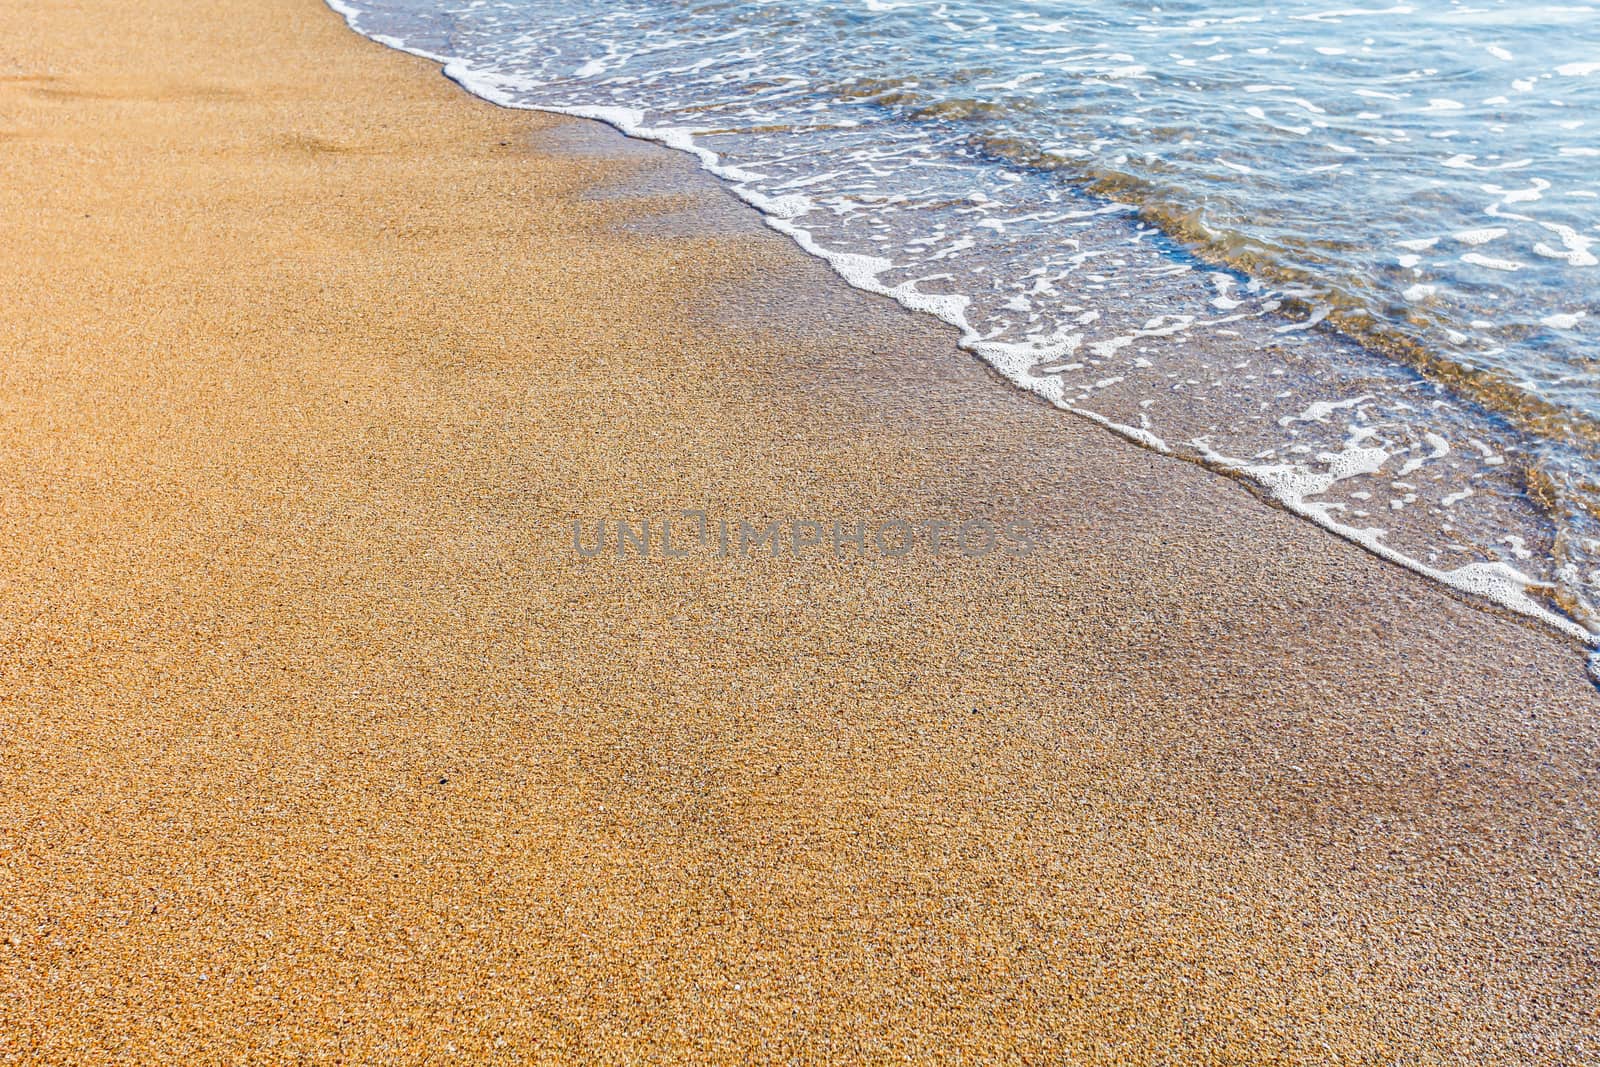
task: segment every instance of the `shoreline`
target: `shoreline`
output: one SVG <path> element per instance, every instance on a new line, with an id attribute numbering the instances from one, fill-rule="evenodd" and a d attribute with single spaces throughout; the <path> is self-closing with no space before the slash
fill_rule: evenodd
<path id="1" fill-rule="evenodd" d="M 965 313 L 966 297 L 923 293 L 912 283 L 889 287 L 878 279 L 890 262 L 826 247 L 804 226 L 796 224 L 778 199 L 749 186 L 752 174 L 697 142 L 692 130 L 644 125 L 644 111 L 623 106 L 571 106 L 527 101 L 517 94 L 523 83 L 482 72 L 463 59 L 430 50 L 385 33 L 366 33 L 357 26 L 361 10 L 344 0 L 326 0 L 352 31 L 392 49 L 439 65 L 441 74 L 469 94 L 499 106 L 600 122 L 626 136 L 689 154 L 739 201 L 756 210 L 767 226 L 793 240 L 805 253 L 827 263 L 849 286 L 936 318 L 957 332 L 956 346 L 985 363 L 1012 386 L 1033 395 L 1067 414 L 1089 420 L 1135 445 L 1247 483 L 1258 497 L 1394 565 L 1441 585 L 1471 602 L 1525 617 L 1582 645 L 1590 678 L 1600 687 L 1600 632 L 1587 628 L 1581 589 L 1567 587 L 1560 575 L 1579 570 L 1576 560 L 1544 578 L 1502 558 L 1473 561 L 1455 566 L 1433 566 L 1413 550 L 1385 541 L 1389 530 L 1341 520 L 1348 504 L 1318 499 L 1340 479 L 1329 475 L 1319 490 L 1306 489 L 1318 476 L 1308 467 L 1276 461 L 1257 462 L 1214 451 L 1208 438 L 1192 439 L 1175 448 L 1157 434 L 1069 400 L 1054 375 L 1034 376 L 1028 365 L 1049 360 L 1043 352 L 1023 353 L 1024 345 L 988 341 L 969 321 Z M 1348 345 L 1366 359 L 1387 361 L 1395 354 L 1341 326 L 1329 325 L 1325 355 L 1331 360 Z M 1284 322 L 1271 333 L 1316 327 L 1329 310 L 1325 305 L 1319 316 L 1308 306 L 1304 321 L 1280 311 L 1267 314 Z M 1461 386 L 1469 386 L 1457 401 L 1482 405 L 1481 385 L 1469 381 L 1460 367 L 1459 381 L 1444 387 L 1454 393 Z M 1430 361 L 1417 357 L 1396 364 L 1434 387 L 1442 384 L 1437 376 L 1425 370 Z M 1184 255 L 1207 262 L 1192 242 L 1158 228 Z M 1246 277 L 1235 264 L 1213 264 L 1221 269 Z M 1363 397 L 1333 402 L 1332 408 L 1351 406 Z M 1197 337 L 1193 343 L 1203 348 L 1213 343 Z M 1469 497 L 1477 487 L 1467 483 L 1465 492 Z M 1563 533 L 1571 541 L 1578 536 L 1574 530 Z M 1074 351 L 1049 353 L 1057 358 Z M 1116 206 L 1108 199 L 1099 207 Z"/>
<path id="2" fill-rule="evenodd" d="M 1404 573 L 1207 471 L 1144 450 L 1008 386 L 936 322 L 853 288 L 741 207 L 691 160 L 587 122 L 495 107 L 349 29 L 318 0 L 274 0 L 246 10 L 162 0 L 135 13 L 58 4 L 0 17 L 6 256 L 5 534 L 0 546 L 0 760 L 0 1060 L 225 1059 L 744 1062 L 1024 1059 L 1097 1063 L 1578 1062 L 1600 1053 L 1593 1027 L 1593 743 L 1600 700 L 1565 640 Z M 1036 523 L 1033 552 L 582 554 L 570 523 L 672 517 L 688 509 L 756 529 L 783 520 Z"/>

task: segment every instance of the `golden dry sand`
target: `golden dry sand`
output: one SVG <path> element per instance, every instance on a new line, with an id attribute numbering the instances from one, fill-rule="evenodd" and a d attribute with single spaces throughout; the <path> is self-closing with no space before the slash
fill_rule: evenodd
<path id="1" fill-rule="evenodd" d="M 1597 701 L 1573 645 L 1459 600 L 1259 502 L 1234 483 L 1150 454 L 1021 396 L 954 349 L 949 331 L 846 288 L 679 158 L 582 123 L 500 110 L 467 97 L 427 65 L 360 39 L 314 0 L 41 2 L 0 8 L 0 1053 L 3 1062 L 886 1062 L 1122 1064 L 1597 1063 Z M 1035 517 L 1043 541 L 1032 557 L 577 559 L 572 518 L 668 516 L 685 507 L 728 517 Z"/>

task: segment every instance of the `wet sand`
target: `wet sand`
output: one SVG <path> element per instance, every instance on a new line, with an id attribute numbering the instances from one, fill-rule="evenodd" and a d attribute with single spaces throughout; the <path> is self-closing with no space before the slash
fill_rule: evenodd
<path id="1" fill-rule="evenodd" d="M 847 288 L 680 158 L 586 123 L 497 109 L 465 95 L 428 65 L 358 38 L 315 0 L 79 6 L 51 1 L 0 14 L 0 523 L 0 1062 L 562 1062 L 1581 1063 L 1597 1061 L 1596 696 L 1573 643 L 1460 599 L 1262 503 L 1234 482 L 1150 453 L 1021 395 L 955 348 L 949 330 Z M 572 520 L 669 518 L 685 508 L 732 520 L 1031 519 L 1039 537 L 1031 555 L 831 552 L 584 558 L 573 551 Z"/>

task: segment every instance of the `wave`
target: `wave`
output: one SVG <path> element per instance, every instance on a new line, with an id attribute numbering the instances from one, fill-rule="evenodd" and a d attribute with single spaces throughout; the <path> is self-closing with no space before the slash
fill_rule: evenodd
<path id="1" fill-rule="evenodd" d="M 435 62 L 465 90 L 500 105 L 600 120 L 628 134 L 689 153 L 808 253 L 827 261 L 849 284 L 937 317 L 959 331 L 959 343 L 1021 387 L 1065 411 L 1086 418 L 1139 445 L 1242 479 L 1266 498 L 1383 558 L 1472 597 L 1486 599 L 1590 645 L 1600 642 L 1594 600 L 1583 574 L 1600 539 L 1600 488 L 1573 474 L 1594 459 L 1594 421 L 1532 392 L 1499 370 L 1448 357 L 1371 313 L 1368 295 L 1341 291 L 1257 236 L 1210 222 L 1203 205 L 1187 204 L 1182 184 L 1161 185 L 1131 171 L 1087 165 L 1033 139 L 993 130 L 995 117 L 1015 113 L 1011 104 L 944 93 L 906 78 L 857 78 L 829 84 L 829 93 L 841 102 L 889 111 L 899 122 L 936 128 L 944 143 L 1009 180 L 1026 171 L 1072 192 L 1066 211 L 1054 193 L 1038 198 L 1079 233 L 1095 233 L 1106 246 L 1074 249 L 1071 256 L 1139 256 L 1139 284 L 1176 277 L 1146 309 L 1182 307 L 1094 341 L 1054 320 L 1031 332 L 1007 329 L 993 307 L 1020 307 L 926 276 L 876 250 L 880 241 L 813 223 L 831 212 L 814 172 L 773 180 L 770 145 L 751 151 L 750 144 L 796 137 L 796 126 L 739 116 L 741 123 L 689 127 L 652 121 L 650 106 L 576 102 L 537 76 L 506 71 L 362 25 L 366 12 L 344 0 L 328 0 L 358 33 Z M 1181 438 L 1157 430 L 1145 413 L 1151 397 L 1129 401 L 1113 388 L 1128 376 L 1109 375 L 1085 392 L 1067 377 L 1164 339 L 1240 334 L 1233 351 L 1274 351 L 1289 367 L 1312 359 L 1290 349 L 1307 335 L 1339 334 L 1360 344 L 1326 342 L 1317 352 L 1342 361 L 1340 374 L 1360 388 L 1380 384 L 1363 396 L 1319 400 L 1274 418 L 1249 416 L 1293 436 L 1323 434 L 1264 451 L 1236 453 L 1207 433 Z M 1389 543 L 1386 532 L 1348 520 L 1362 511 L 1330 496 L 1386 472 L 1397 487 L 1452 452 L 1441 434 L 1403 422 L 1421 404 L 1447 405 L 1445 419 L 1482 453 L 1464 488 L 1436 492 L 1438 515 L 1480 490 L 1490 474 L 1507 504 L 1476 537 L 1485 545 L 1498 531 L 1520 561 L 1534 558 L 1522 536 L 1503 534 L 1518 521 L 1545 529 L 1545 573 L 1532 575 L 1506 558 L 1483 558 L 1451 567 Z M 963 212 L 973 195 L 954 186 L 942 195 L 925 194 L 920 221 Z M 940 227 L 941 247 L 909 266 L 925 268 L 952 247 L 970 248 L 975 238 Z M 753 159 L 734 160 L 705 142 L 732 135 Z M 1363 412 L 1342 438 L 1329 427 L 1330 411 Z M 1371 351 L 1383 352 L 1416 373 L 1416 381 L 1371 362 Z M 1108 320 L 1129 309 L 1084 311 L 1068 323 Z M 1534 448 L 1485 444 L 1498 433 L 1536 442 Z M 1206 315 L 1191 314 L 1201 274 L 1207 279 Z M 886 135 L 860 156 L 886 158 L 896 137 Z M 949 81 L 963 84 L 1000 73 L 964 68 Z M 1397 491 L 1390 507 L 1400 513 L 1417 494 Z M 1004 230 L 999 212 L 991 212 L 976 225 Z M 1237 437 L 1247 417 L 1217 422 Z M 1503 472 L 1505 453 L 1534 452 Z M 1155 360 L 1134 355 L 1128 365 L 1149 371 Z M 1045 240 L 1079 241 L 1056 230 L 1044 230 Z M 859 123 L 847 117 L 831 128 L 850 133 Z M 908 193 L 871 193 L 889 205 Z M 923 166 L 957 166 L 923 154 Z M 829 119 L 818 119 L 802 133 L 828 128 Z M 902 246 L 935 239 L 900 235 Z M 1406 443 L 1373 442 L 1379 432 Z M 1108 218 L 1122 229 L 1107 238 Z"/>

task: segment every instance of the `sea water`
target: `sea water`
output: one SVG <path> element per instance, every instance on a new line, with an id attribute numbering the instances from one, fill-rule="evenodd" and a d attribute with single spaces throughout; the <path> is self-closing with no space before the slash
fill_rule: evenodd
<path id="1" fill-rule="evenodd" d="M 467 89 L 503 104 L 582 114 L 694 153 L 770 222 L 859 286 L 950 321 L 964 346 L 1026 390 L 1144 446 L 1232 473 L 1283 505 L 1393 561 L 1592 642 L 1600 621 L 1600 8 L 1580 3 L 1288 0 L 1270 6 L 1109 0 L 619 0 L 331 0 L 360 32 L 439 61 Z"/>

